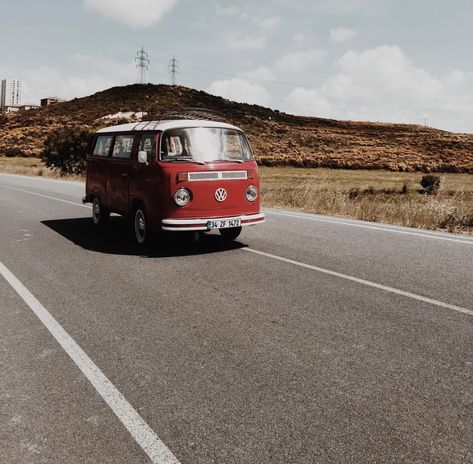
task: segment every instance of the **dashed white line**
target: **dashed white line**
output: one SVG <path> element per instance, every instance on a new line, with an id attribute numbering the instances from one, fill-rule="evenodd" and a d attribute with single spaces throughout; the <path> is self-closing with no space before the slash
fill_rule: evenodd
<path id="1" fill-rule="evenodd" d="M 77 366 L 112 410 L 128 431 L 154 464 L 180 464 L 177 459 L 143 419 L 99 368 L 48 311 L 34 296 L 13 274 L 4 264 L 0 261 L 0 273 L 36 315 Z"/>
<path id="2" fill-rule="evenodd" d="M 240 248 L 242 250 L 294 265 L 339 278 L 347 280 L 375 288 L 388 292 L 413 299 L 443 308 L 453 310 L 468 315 L 473 316 L 473 310 L 454 305 L 420 295 L 387 286 L 370 281 L 323 268 L 301 262 L 250 248 Z"/>

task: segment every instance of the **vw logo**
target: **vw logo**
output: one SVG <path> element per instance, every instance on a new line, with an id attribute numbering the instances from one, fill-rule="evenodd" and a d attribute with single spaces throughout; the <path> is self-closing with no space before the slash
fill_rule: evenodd
<path id="1" fill-rule="evenodd" d="M 227 197 L 227 191 L 223 188 L 218 188 L 215 193 L 215 199 L 220 202 L 223 202 Z"/>

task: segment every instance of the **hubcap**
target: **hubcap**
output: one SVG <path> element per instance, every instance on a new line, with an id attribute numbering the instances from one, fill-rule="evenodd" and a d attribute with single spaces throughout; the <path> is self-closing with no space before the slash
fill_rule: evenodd
<path id="1" fill-rule="evenodd" d="M 100 204 L 98 200 L 94 200 L 93 207 L 93 217 L 95 222 L 97 222 L 99 220 L 100 214 Z"/>
<path id="2" fill-rule="evenodd" d="M 139 243 L 143 243 L 146 233 L 146 224 L 144 215 L 142 211 L 138 210 L 136 213 L 135 218 L 135 232 L 137 240 Z"/>

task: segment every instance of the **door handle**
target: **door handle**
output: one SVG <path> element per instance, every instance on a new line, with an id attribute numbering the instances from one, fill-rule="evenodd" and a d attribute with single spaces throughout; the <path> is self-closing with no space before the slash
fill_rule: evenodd
<path id="1" fill-rule="evenodd" d="M 122 177 L 126 177 L 129 175 L 126 173 L 122 173 L 121 175 Z"/>

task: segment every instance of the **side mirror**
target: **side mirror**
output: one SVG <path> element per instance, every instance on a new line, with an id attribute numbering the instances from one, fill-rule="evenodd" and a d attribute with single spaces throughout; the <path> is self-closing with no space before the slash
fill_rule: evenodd
<path id="1" fill-rule="evenodd" d="M 138 154 L 138 161 L 139 163 L 148 165 L 148 155 L 146 151 L 139 151 Z"/>

